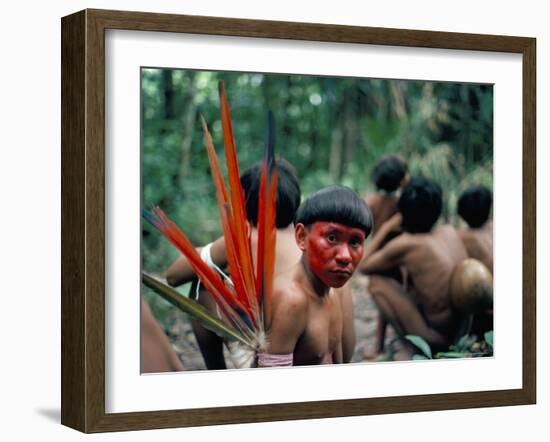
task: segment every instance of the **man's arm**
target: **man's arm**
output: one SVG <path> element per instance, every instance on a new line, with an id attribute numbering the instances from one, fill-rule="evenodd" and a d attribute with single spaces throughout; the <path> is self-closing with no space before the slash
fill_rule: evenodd
<path id="1" fill-rule="evenodd" d="M 367 245 L 364 250 L 363 255 L 363 263 L 372 255 L 381 248 L 382 245 L 385 241 L 388 236 L 399 229 L 402 223 L 402 217 L 400 213 L 395 214 L 381 225 L 372 239 Z"/>
<path id="2" fill-rule="evenodd" d="M 196 277 L 192 267 L 186 257 L 182 255 L 173 263 L 171 265 L 166 272 L 166 279 L 169 285 L 174 286 L 178 286 L 183 284 L 189 282 Z M 210 255 L 212 260 L 217 266 L 222 268 L 226 266 L 227 260 L 226 255 L 224 238 L 222 236 L 212 243 L 210 250 Z M 196 249 L 200 255 L 203 248 L 201 247 Z"/>
<path id="3" fill-rule="evenodd" d="M 341 303 L 342 317 L 343 324 L 341 348 L 342 352 L 342 358 L 344 363 L 348 363 L 352 359 L 355 349 L 356 339 L 354 326 L 352 292 L 348 283 L 341 288 L 335 290 Z"/>
<path id="4" fill-rule="evenodd" d="M 261 365 L 262 357 L 259 357 L 259 366 L 271 366 L 282 365 L 270 361 L 278 357 L 286 356 L 290 362 L 284 365 L 292 365 L 292 355 L 298 340 L 304 332 L 307 318 L 307 298 L 303 293 L 296 291 L 283 290 L 274 294 L 273 299 L 278 299 L 273 308 L 268 334 L 268 341 L 266 354 L 270 357 L 263 359 L 268 362 Z"/>
<path id="5" fill-rule="evenodd" d="M 402 234 L 389 242 L 384 247 L 362 261 L 359 266 L 359 271 L 366 274 L 372 274 L 390 269 L 402 265 L 403 257 L 410 244 L 410 237 L 406 234 Z"/>

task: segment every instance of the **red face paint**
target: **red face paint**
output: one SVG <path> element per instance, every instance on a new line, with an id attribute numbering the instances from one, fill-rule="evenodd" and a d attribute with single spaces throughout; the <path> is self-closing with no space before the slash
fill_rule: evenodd
<path id="1" fill-rule="evenodd" d="M 365 234 L 361 229 L 332 222 L 315 222 L 309 229 L 305 242 L 304 257 L 309 268 L 316 277 L 327 286 L 337 288 L 343 286 L 351 277 L 362 257 Z"/>

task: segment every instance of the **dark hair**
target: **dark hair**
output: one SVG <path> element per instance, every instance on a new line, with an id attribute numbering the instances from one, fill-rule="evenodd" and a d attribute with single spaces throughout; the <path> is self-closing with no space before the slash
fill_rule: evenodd
<path id="1" fill-rule="evenodd" d="M 348 226 L 360 228 L 364 231 L 366 236 L 370 234 L 373 224 L 371 211 L 365 202 L 354 193 L 351 189 L 341 186 L 330 186 L 317 191 L 304 201 L 298 209 L 294 222 L 295 225 L 301 223 L 308 226 L 318 221 L 326 221 L 339 223 Z"/>
<path id="2" fill-rule="evenodd" d="M 371 174 L 372 180 L 378 189 L 384 190 L 388 192 L 393 192 L 399 187 L 402 180 L 406 175 L 408 171 L 408 168 L 404 160 L 399 155 L 386 155 L 379 160 L 374 167 Z"/>
<path id="3" fill-rule="evenodd" d="M 411 233 L 424 233 L 429 232 L 441 214 L 442 206 L 442 194 L 441 187 L 435 182 L 426 178 L 416 177 L 411 179 L 409 183 L 403 192 L 398 203 L 398 209 L 401 213 L 403 218 L 402 225 L 404 230 Z"/>
<path id="4" fill-rule="evenodd" d="M 294 168 L 290 163 L 283 159 L 277 160 L 278 172 L 277 191 L 276 214 L 276 228 L 284 228 L 291 224 L 301 199 L 301 192 L 298 179 Z M 246 217 L 255 226 L 257 225 L 258 215 L 258 204 L 260 181 L 262 169 L 262 162 L 258 162 L 251 166 L 242 173 L 240 177 L 240 182 L 245 194 Z"/>
<path id="5" fill-rule="evenodd" d="M 463 192 L 458 201 L 458 206 L 457 210 L 459 215 L 467 222 L 470 227 L 475 228 L 481 227 L 488 219 L 492 203 L 492 194 L 485 186 L 475 186 L 469 188 Z"/>

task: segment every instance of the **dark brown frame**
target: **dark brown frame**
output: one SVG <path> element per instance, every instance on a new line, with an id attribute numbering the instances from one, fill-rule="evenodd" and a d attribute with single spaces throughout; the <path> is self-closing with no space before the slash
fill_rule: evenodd
<path id="1" fill-rule="evenodd" d="M 536 42 L 534 38 L 315 24 L 99 10 L 84 10 L 62 19 L 62 337 L 62 398 L 61 423 L 84 432 L 95 432 L 318 418 L 509 405 L 534 404 L 536 400 L 536 113 Z M 104 260 L 105 238 L 105 134 L 104 33 L 106 29 L 136 30 L 300 40 L 516 53 L 522 54 L 523 74 L 523 382 L 521 389 L 326 401 L 179 410 L 105 414 L 105 283 Z"/>

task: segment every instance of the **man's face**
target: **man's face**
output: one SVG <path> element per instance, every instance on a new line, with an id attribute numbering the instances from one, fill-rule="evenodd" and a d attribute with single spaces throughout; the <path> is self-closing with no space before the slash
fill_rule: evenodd
<path id="1" fill-rule="evenodd" d="M 299 223 L 296 227 L 296 237 L 298 246 L 304 253 L 304 257 L 310 270 L 327 286 L 337 288 L 343 286 L 351 277 L 362 257 L 365 234 L 361 229 L 332 222 L 315 222 L 308 228 Z"/>

